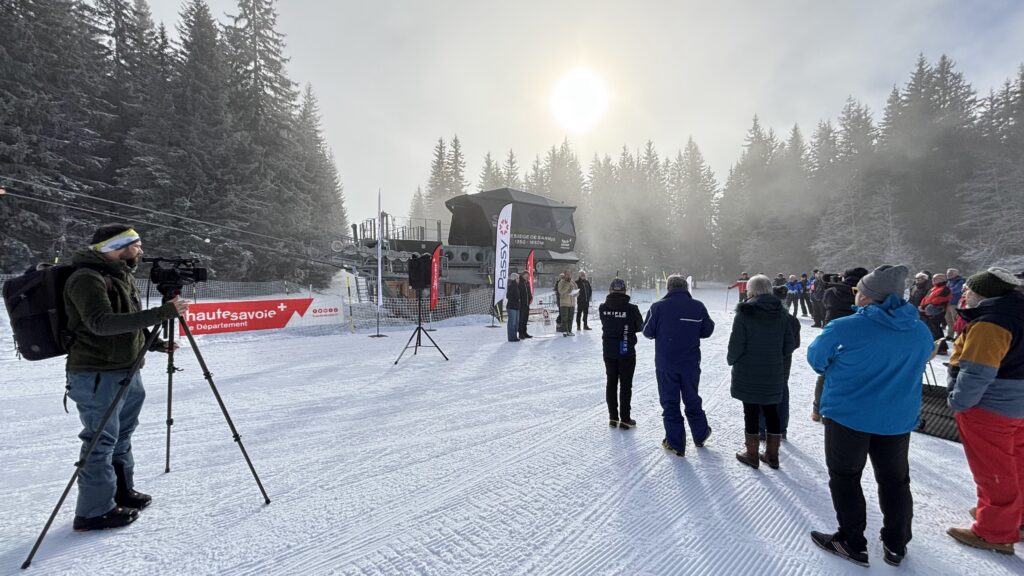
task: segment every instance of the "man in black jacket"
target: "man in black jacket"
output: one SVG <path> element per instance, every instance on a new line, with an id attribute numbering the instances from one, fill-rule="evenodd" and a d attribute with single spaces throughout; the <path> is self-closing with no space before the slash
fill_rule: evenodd
<path id="1" fill-rule="evenodd" d="M 602 325 L 603 356 L 606 369 L 607 382 L 606 387 L 606 399 L 609 411 L 609 426 L 628 429 L 636 425 L 636 421 L 630 418 L 632 382 L 636 364 L 635 346 L 637 342 L 636 333 L 643 327 L 643 318 L 638 307 L 630 302 L 630 297 L 626 292 L 626 285 L 624 280 L 617 278 L 612 281 L 606 301 L 599 306 L 599 315 Z M 618 390 L 618 402 L 616 396 Z"/>
<path id="2" fill-rule="evenodd" d="M 812 327 L 817 328 L 822 328 L 824 324 L 825 314 L 825 310 L 823 300 L 824 292 L 827 290 L 828 286 L 824 280 L 824 273 L 820 270 L 814 270 L 813 275 L 813 285 L 810 292 L 810 300 L 813 322 Z"/>
<path id="3" fill-rule="evenodd" d="M 582 319 L 582 330 L 591 330 L 588 325 L 589 306 L 592 299 L 592 287 L 584 271 L 580 271 L 576 283 L 579 293 L 577 296 L 577 304 L 576 319 L 577 331 L 581 330 L 581 317 Z"/>
<path id="4" fill-rule="evenodd" d="M 529 276 L 528 272 L 524 270 L 520 275 L 519 285 L 520 299 L 519 326 L 518 330 L 520 339 L 526 339 L 533 337 L 527 333 L 530 308 L 533 299 L 531 287 L 529 281 Z"/>
<path id="5" fill-rule="evenodd" d="M 507 336 L 509 342 L 518 342 L 520 298 L 520 292 L 518 278 L 518 274 L 513 271 L 510 273 L 506 291 L 507 307 Z"/>

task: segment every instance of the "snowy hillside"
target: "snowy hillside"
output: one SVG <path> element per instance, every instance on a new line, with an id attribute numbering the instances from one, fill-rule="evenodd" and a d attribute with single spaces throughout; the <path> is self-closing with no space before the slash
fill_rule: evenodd
<path id="1" fill-rule="evenodd" d="M 504 329 L 489 329 L 483 316 L 473 325 L 443 325 L 432 335 L 452 360 L 448 362 L 429 347 L 392 365 L 411 332 L 403 329 L 378 340 L 359 335 L 298 337 L 269 333 L 201 341 L 202 351 L 248 452 L 273 502 L 266 506 L 190 351 L 179 355 L 175 381 L 171 473 L 163 474 L 167 386 L 163 356 L 152 355 L 143 373 L 149 395 L 134 442 L 138 488 L 153 495 L 154 501 L 129 528 L 95 533 L 73 533 L 74 489 L 27 574 L 630 574 L 696 574 L 721 575 L 898 573 L 883 563 L 877 535 L 881 521 L 871 470 L 865 470 L 870 567 L 868 571 L 818 550 L 809 540 L 809 530 L 833 530 L 836 524 L 827 486 L 821 426 L 808 420 L 814 379 L 802 353 L 817 331 L 804 318 L 803 347 L 794 357 L 789 442 L 783 444 L 781 471 L 747 469 L 732 456 L 742 443 L 742 404 L 730 398 L 725 352 L 731 321 L 721 287 L 697 290 L 719 327 L 703 349 L 702 395 L 715 433 L 705 450 L 689 446 L 684 460 L 661 449 L 662 430 L 653 369 L 653 344 L 641 340 L 634 394 L 635 431 L 607 428 L 599 331 L 507 344 Z M 60 361 L 33 363 L 13 359 L 6 317 L 1 318 L 0 375 L 0 574 L 15 574 L 71 474 L 79 446 L 77 414 L 62 411 L 63 367 Z M 915 433 L 911 447 L 912 490 L 915 500 L 914 539 L 899 574 L 1024 574 L 1022 559 L 962 547 L 944 534 L 947 526 L 969 526 L 975 491 L 961 445 Z M 534 335 L 551 334 L 553 327 L 534 326 Z M 645 310 L 653 295 L 636 298 Z"/>

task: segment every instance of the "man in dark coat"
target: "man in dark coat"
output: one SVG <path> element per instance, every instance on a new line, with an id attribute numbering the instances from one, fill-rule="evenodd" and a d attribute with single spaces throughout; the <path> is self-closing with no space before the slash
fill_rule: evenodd
<path id="1" fill-rule="evenodd" d="M 66 359 L 66 393 L 76 404 L 83 427 L 79 435 L 83 452 L 96 434 L 102 435 L 91 453 L 81 455 L 77 505 L 73 526 L 76 532 L 125 526 L 137 519 L 138 511 L 150 503 L 151 497 L 134 489 L 132 438 L 145 397 L 145 392 L 139 371 L 133 375 L 121 400 L 103 430 L 96 429 L 129 375 L 129 371 L 146 343 L 146 328 L 187 313 L 188 303 L 178 297 L 156 308 L 143 310 L 133 273 L 143 253 L 140 236 L 129 225 L 113 224 L 99 227 L 93 235 L 91 245 L 75 254 L 72 261 L 76 268 L 66 283 L 64 297 L 69 329 L 76 335 Z M 149 349 L 166 353 L 168 344 L 158 338 Z"/>
<path id="2" fill-rule="evenodd" d="M 644 337 L 656 340 L 655 357 L 656 373 L 666 435 L 662 443 L 663 447 L 679 456 L 684 456 L 686 435 L 684 423 L 688 421 L 696 447 L 702 447 L 711 433 L 698 391 L 700 375 L 700 340 L 711 336 L 715 326 L 702 302 L 692 298 L 685 279 L 678 275 L 671 275 L 667 282 L 667 294 L 660 300 L 651 305 L 643 330 Z M 680 397 L 685 407 L 686 421 L 680 409 Z"/>
<path id="3" fill-rule="evenodd" d="M 869 272 L 864 268 L 858 267 L 845 270 L 841 283 L 831 285 L 824 293 L 823 300 L 826 312 L 825 319 L 825 326 L 834 319 L 852 315 L 855 298 L 853 290 L 859 280 Z"/>
<path id="4" fill-rule="evenodd" d="M 602 325 L 602 347 L 607 379 L 606 390 L 606 400 L 609 411 L 609 426 L 628 429 L 637 424 L 631 417 L 631 402 L 632 382 L 636 364 L 635 346 L 637 342 L 636 333 L 643 328 L 643 318 L 638 307 L 630 302 L 630 297 L 626 292 L 626 284 L 624 280 L 617 278 L 612 281 L 606 301 L 599 306 L 599 315 Z"/>
<path id="5" fill-rule="evenodd" d="M 518 333 L 520 339 L 528 339 L 533 337 L 528 333 L 528 325 L 530 310 L 533 299 L 528 272 L 524 270 L 520 275 L 519 285 L 520 291 L 520 313 Z"/>
<path id="6" fill-rule="evenodd" d="M 744 403 L 745 451 L 735 454 L 739 461 L 757 469 L 760 459 L 774 468 L 779 468 L 778 455 L 781 438 L 781 429 L 777 407 L 782 399 L 786 380 L 785 357 L 790 356 L 795 348 L 795 342 L 790 323 L 790 316 L 784 309 L 781 300 L 773 294 L 770 282 L 766 276 L 757 275 L 748 282 L 749 301 L 738 304 L 729 343 L 727 362 L 732 368 L 731 396 Z M 758 419 L 762 413 L 765 419 L 767 435 L 766 452 L 758 456 Z"/>
<path id="7" fill-rule="evenodd" d="M 580 271 L 576 284 L 579 291 L 577 298 L 576 320 L 577 330 L 591 330 L 588 325 L 589 306 L 592 299 L 592 287 L 584 271 Z M 582 320 L 582 329 L 581 326 L 581 318 Z"/>
<path id="8" fill-rule="evenodd" d="M 519 277 L 516 272 L 512 271 L 510 273 L 506 291 L 507 308 L 507 337 L 509 342 L 516 342 L 520 341 L 518 336 L 519 326 L 520 293 L 519 284 Z"/>
<path id="9" fill-rule="evenodd" d="M 921 303 L 931 289 L 931 279 L 925 272 L 920 272 L 915 275 L 915 278 L 910 290 L 909 298 L 909 302 L 917 308 L 921 307 Z"/>
<path id="10" fill-rule="evenodd" d="M 813 271 L 813 279 L 810 291 L 810 300 L 813 322 L 812 327 L 817 328 L 823 327 L 825 316 L 825 310 L 823 300 L 824 293 L 828 287 L 824 279 L 824 273 L 820 270 Z"/>

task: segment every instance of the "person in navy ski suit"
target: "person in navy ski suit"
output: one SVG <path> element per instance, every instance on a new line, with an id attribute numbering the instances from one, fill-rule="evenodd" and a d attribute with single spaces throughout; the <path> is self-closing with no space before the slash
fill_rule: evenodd
<path id="1" fill-rule="evenodd" d="M 680 398 L 685 407 L 685 415 L 697 447 L 702 447 L 711 433 L 698 391 L 700 375 L 700 340 L 711 336 L 715 326 L 702 302 L 692 298 L 685 279 L 678 275 L 671 275 L 667 282 L 667 295 L 652 305 L 648 312 L 643 331 L 644 336 L 655 341 L 655 360 L 660 402 L 662 407 L 666 437 L 662 443 L 664 448 L 680 456 L 684 456 L 686 435 L 683 415 L 680 410 Z"/>

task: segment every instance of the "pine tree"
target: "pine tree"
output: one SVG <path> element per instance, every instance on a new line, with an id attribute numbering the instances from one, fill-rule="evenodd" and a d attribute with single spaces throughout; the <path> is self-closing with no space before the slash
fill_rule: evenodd
<path id="1" fill-rule="evenodd" d="M 446 168 L 448 180 L 448 188 L 445 199 L 446 200 L 466 193 L 468 183 L 465 179 L 465 170 L 466 164 L 464 156 L 458 136 L 454 135 L 450 145 L 448 155 L 446 162 Z"/>
<path id="2" fill-rule="evenodd" d="M 443 138 L 439 138 L 434 148 L 433 160 L 431 166 L 430 175 L 427 186 L 426 197 L 426 210 L 427 218 L 437 220 L 443 220 L 446 211 L 444 203 L 448 198 L 447 194 L 450 189 L 450 181 L 448 169 L 448 156 Z"/>
<path id="3" fill-rule="evenodd" d="M 107 55 L 92 7 L 76 0 L 19 0 L 0 3 L 0 23 L 4 32 L 0 37 L 0 171 L 3 175 L 74 192 L 95 192 L 94 187 L 107 160 L 103 155 L 108 144 L 101 135 L 103 122 L 110 114 L 110 105 L 102 99 L 103 79 L 107 74 Z M 76 211 L 8 197 L 0 205 L 0 216 L 4 224 L 0 229 L 0 269 L 10 270 L 21 269 L 38 261 L 68 256 L 69 250 L 94 230 L 95 218 Z M 8 187 L 49 201 L 68 202 L 71 196 L 42 188 L 8 183 Z"/>
<path id="4" fill-rule="evenodd" d="M 319 260 L 327 260 L 330 256 L 330 242 L 347 235 L 348 226 L 341 183 L 333 158 L 322 135 L 319 105 L 311 85 L 307 84 L 300 109 L 298 125 L 299 148 L 303 162 L 304 179 L 310 186 L 310 205 L 305 216 L 307 224 L 300 237 L 312 256 Z M 327 286 L 334 272 L 333 268 L 321 265 L 307 267 L 306 281 L 317 286 Z"/>
<path id="5" fill-rule="evenodd" d="M 285 75 L 284 38 L 275 28 L 277 16 L 273 0 L 238 0 L 238 14 L 232 17 L 232 24 L 225 27 L 229 76 L 229 105 L 233 113 L 233 128 L 247 139 L 239 151 L 250 153 L 256 161 L 254 169 L 241 177 L 252 193 L 257 212 L 249 227 L 252 231 L 282 239 L 272 242 L 275 249 L 293 250 L 299 240 L 295 234 L 305 226 L 303 216 L 308 213 L 312 201 L 309 183 L 303 180 L 297 132 L 296 91 L 294 83 Z M 259 263 L 251 272 L 253 279 L 294 278 L 304 283 L 307 264 L 296 258 L 270 252 L 264 254 Z"/>
<path id="6" fill-rule="evenodd" d="M 410 207 L 409 218 L 415 221 L 426 219 L 426 204 L 425 197 L 422 190 L 418 185 L 416 191 L 413 196 Z M 418 226 L 425 225 L 423 222 L 414 222 L 413 225 Z"/>
<path id="7" fill-rule="evenodd" d="M 484 164 L 480 175 L 480 179 L 477 188 L 480 192 L 504 187 L 504 178 L 502 174 L 500 166 L 493 160 L 489 152 L 485 155 Z"/>
<path id="8" fill-rule="evenodd" d="M 520 169 L 514 152 L 510 149 L 502 168 L 502 173 L 504 181 L 502 186 L 519 190 L 524 186 L 520 175 Z"/>

